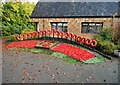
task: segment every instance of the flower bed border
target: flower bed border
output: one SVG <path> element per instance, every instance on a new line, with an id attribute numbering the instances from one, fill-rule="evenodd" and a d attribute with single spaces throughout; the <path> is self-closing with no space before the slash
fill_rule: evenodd
<path id="1" fill-rule="evenodd" d="M 44 40 L 44 39 L 48 40 L 46 39 L 51 40 L 52 39 L 54 41 L 58 40 L 56 41 L 62 41 L 63 42 L 64 41 L 68 43 L 72 43 L 73 45 L 73 43 L 81 46 L 93 51 L 98 53 L 109 59 L 113 58 L 109 55 L 107 55 L 95 49 L 95 48 L 97 44 L 98 43 L 94 40 L 91 40 L 87 38 L 82 37 L 71 33 L 65 32 L 67 33 L 62 34 L 62 35 L 61 37 L 60 33 L 64 33 L 54 29 L 51 30 L 48 30 L 44 29 L 46 30 L 42 30 L 39 32 L 35 32 L 28 34 L 30 35 L 32 36 L 30 36 L 26 39 L 26 36 L 25 39 L 22 35 L 25 35 L 23 34 L 21 35 L 16 37 L 18 38 L 16 39 L 21 40 L 34 40 L 38 39 L 37 40 L 41 39 Z M 48 33 L 48 31 L 51 31 L 51 33 Z M 53 37 L 50 36 L 51 34 L 52 36 Z"/>

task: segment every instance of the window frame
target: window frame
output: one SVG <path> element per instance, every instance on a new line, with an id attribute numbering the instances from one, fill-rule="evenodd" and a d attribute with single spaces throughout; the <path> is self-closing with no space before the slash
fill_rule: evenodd
<path id="1" fill-rule="evenodd" d="M 62 32 L 64 32 L 64 24 L 67 24 L 67 32 L 68 30 L 68 22 L 50 22 L 51 26 L 51 31 L 52 29 L 52 25 L 55 24 L 56 24 L 56 25 L 55 29 L 58 30 L 58 24 L 62 24 Z"/>
<path id="2" fill-rule="evenodd" d="M 101 30 L 103 27 L 103 22 L 82 22 L 81 25 L 81 33 L 93 34 L 97 34 L 98 33 L 97 29 L 97 25 L 96 24 L 102 25 L 101 26 Z M 90 33 L 90 31 L 89 33 L 90 28 L 90 24 L 95 24 L 93 26 L 94 30 L 95 31 Z M 88 27 L 86 28 L 86 32 L 83 32 L 83 26 L 84 26 Z M 87 25 L 84 25 L 85 24 Z"/>

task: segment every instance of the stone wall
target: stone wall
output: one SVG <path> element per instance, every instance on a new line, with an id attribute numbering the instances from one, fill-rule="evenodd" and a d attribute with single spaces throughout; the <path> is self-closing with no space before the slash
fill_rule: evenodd
<path id="1" fill-rule="evenodd" d="M 40 27 L 39 25 L 40 29 L 40 30 L 45 29 L 51 29 L 51 25 L 50 22 L 68 22 L 68 32 L 70 32 L 81 36 L 88 37 L 93 38 L 91 37 L 95 34 L 81 33 L 81 23 L 84 22 L 103 22 L 103 27 L 112 26 L 113 19 L 111 18 L 43 18 L 45 19 L 41 18 L 34 18 L 33 17 L 32 22 L 39 22 Z"/>
<path id="2" fill-rule="evenodd" d="M 120 43 L 120 18 L 114 18 L 113 21 L 113 40 L 115 41 L 119 41 Z"/>

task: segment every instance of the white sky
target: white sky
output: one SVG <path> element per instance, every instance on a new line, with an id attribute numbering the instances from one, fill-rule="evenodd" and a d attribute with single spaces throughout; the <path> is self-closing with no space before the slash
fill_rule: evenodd
<path id="1" fill-rule="evenodd" d="M 39 1 L 37 0 L 20 0 L 22 1 L 33 2 L 37 3 Z M 2 2 L 9 1 L 7 0 L 2 0 Z"/>

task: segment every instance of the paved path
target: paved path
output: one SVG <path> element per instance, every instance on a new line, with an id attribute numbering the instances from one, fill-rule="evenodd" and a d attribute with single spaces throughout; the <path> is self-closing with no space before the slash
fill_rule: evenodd
<path id="1" fill-rule="evenodd" d="M 106 83 L 118 83 L 118 60 L 113 59 L 112 61 L 108 60 L 106 62 L 97 64 L 86 64 L 72 65 L 65 62 L 52 56 L 40 54 L 34 54 L 29 52 L 7 51 L 3 50 L 2 54 L 3 58 L 3 74 L 2 79 L 3 83 Z"/>

